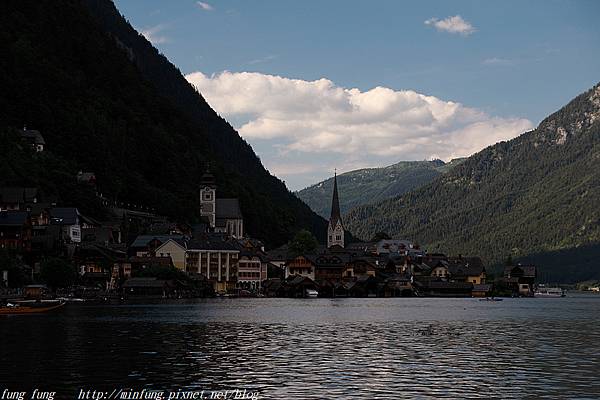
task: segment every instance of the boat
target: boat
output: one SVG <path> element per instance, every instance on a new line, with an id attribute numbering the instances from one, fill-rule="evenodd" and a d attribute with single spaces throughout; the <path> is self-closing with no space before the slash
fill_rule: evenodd
<path id="1" fill-rule="evenodd" d="M 566 295 L 564 290 L 558 287 L 551 287 L 539 286 L 534 293 L 534 297 L 547 298 L 554 298 L 565 297 Z"/>
<path id="2" fill-rule="evenodd" d="M 478 300 L 480 301 L 503 301 L 503 299 L 502 298 L 486 297 L 487 298 L 482 298 Z"/>
<path id="3" fill-rule="evenodd" d="M 306 292 L 306 296 L 311 298 L 318 297 L 318 291 L 310 289 L 307 289 Z"/>
<path id="4" fill-rule="evenodd" d="M 65 302 L 59 301 L 37 301 L 23 301 L 16 303 L 9 303 L 4 306 L 0 307 L 0 315 L 16 315 L 35 314 L 48 312 L 59 309 L 65 305 Z"/>

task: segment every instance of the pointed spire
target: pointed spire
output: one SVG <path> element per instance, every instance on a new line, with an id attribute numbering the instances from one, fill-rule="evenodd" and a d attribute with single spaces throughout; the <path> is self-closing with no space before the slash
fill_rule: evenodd
<path id="1" fill-rule="evenodd" d="M 341 216 L 339 202 L 337 183 L 337 168 L 334 173 L 334 179 L 333 190 L 332 201 L 330 221 L 331 226 L 335 226 L 339 220 L 341 223 Z"/>

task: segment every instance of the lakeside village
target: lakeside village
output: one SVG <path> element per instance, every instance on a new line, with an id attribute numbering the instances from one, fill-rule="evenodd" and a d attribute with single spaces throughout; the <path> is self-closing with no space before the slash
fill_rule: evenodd
<path id="1" fill-rule="evenodd" d="M 310 233 L 302 230 L 294 240 L 311 239 L 315 245 L 302 247 L 295 242 L 267 251 L 261 241 L 247 236 L 239 199 L 219 197 L 218 184 L 208 169 L 202 178 L 199 196 L 201 223 L 191 226 L 173 223 L 149 210 L 109 201 L 98 194 L 111 214 L 106 221 L 98 221 L 81 214 L 77 208 L 60 206 L 55 199 L 46 197 L 36 187 L 0 187 L 0 249 L 3 255 L 0 267 L 0 299 L 6 302 L 16 298 L 61 296 L 81 300 L 148 298 L 186 298 L 220 296 L 317 297 L 369 297 L 426 296 L 449 297 L 534 296 L 537 268 L 532 265 L 512 265 L 505 267 L 503 275 L 490 282 L 481 258 L 429 253 L 407 240 L 385 238 L 374 242 L 345 243 L 345 233 L 340 211 L 336 176 L 334 182 L 326 246 L 318 245 Z M 23 138 L 38 152 L 44 151 L 45 141 L 38 131 L 23 130 Z M 72 178 L 82 185 L 96 186 L 96 176 L 90 172 L 80 172 Z M 133 224 L 143 233 L 128 239 L 126 233 Z"/>

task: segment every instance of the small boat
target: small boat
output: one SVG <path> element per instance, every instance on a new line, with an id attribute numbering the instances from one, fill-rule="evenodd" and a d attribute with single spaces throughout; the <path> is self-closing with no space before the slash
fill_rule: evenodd
<path id="1" fill-rule="evenodd" d="M 482 298 L 478 300 L 480 301 L 503 301 L 503 299 L 502 298 L 486 297 L 487 298 Z"/>
<path id="2" fill-rule="evenodd" d="M 43 313 L 55 310 L 60 308 L 64 306 L 66 302 L 58 301 L 45 301 L 41 302 L 33 301 L 25 301 L 14 304 L 10 303 L 4 306 L 0 307 L 0 315 L 17 315 L 34 314 Z"/>
<path id="3" fill-rule="evenodd" d="M 534 293 L 534 297 L 547 298 L 556 298 L 565 297 L 566 295 L 564 290 L 558 287 L 550 287 L 540 286 Z"/>
<path id="4" fill-rule="evenodd" d="M 306 296 L 311 298 L 318 297 L 318 292 L 316 290 L 308 289 L 306 291 Z"/>

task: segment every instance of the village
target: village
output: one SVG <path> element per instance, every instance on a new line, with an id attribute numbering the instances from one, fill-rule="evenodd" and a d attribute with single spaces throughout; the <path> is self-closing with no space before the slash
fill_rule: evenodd
<path id="1" fill-rule="evenodd" d="M 99 221 L 81 214 L 77 207 L 67 207 L 33 187 L 0 187 L 0 247 L 5 265 L 1 265 L 0 298 L 7 299 L 17 296 L 50 296 L 59 294 L 68 299 L 186 298 L 220 296 L 233 297 L 255 296 L 278 297 L 450 297 L 533 296 L 537 272 L 534 265 L 507 265 L 501 275 L 491 280 L 480 257 L 431 253 L 408 240 L 383 237 L 371 242 L 346 242 L 346 235 L 340 211 L 336 176 L 334 182 L 326 244 L 318 244 L 308 231 L 300 231 L 293 242 L 267 251 L 260 239 L 249 237 L 245 232 L 244 220 L 239 199 L 219 197 L 218 183 L 208 168 L 200 180 L 199 199 L 200 223 L 192 225 L 174 223 L 146 208 L 112 201 L 97 193 L 110 213 L 110 219 Z M 22 139 L 38 152 L 44 152 L 45 141 L 39 131 L 23 129 Z M 96 188 L 96 178 L 93 172 L 80 171 L 72 177 L 79 184 Z M 139 233 L 133 239 L 126 239 L 133 225 Z"/>

